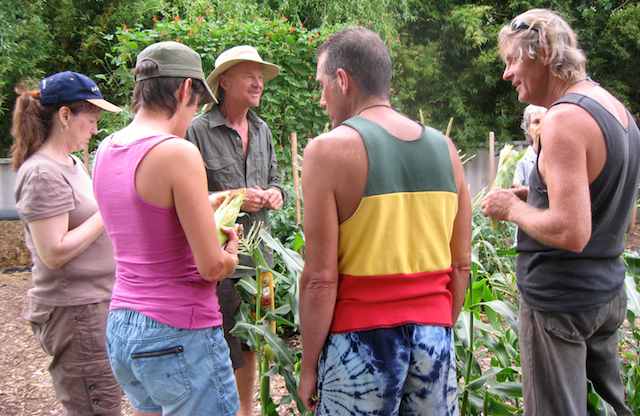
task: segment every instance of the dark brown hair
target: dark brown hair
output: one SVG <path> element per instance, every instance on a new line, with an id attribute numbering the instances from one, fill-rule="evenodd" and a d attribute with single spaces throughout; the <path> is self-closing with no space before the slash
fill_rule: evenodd
<path id="1" fill-rule="evenodd" d="M 63 106 L 68 107 L 73 114 L 88 112 L 101 111 L 98 107 L 86 101 L 78 101 L 73 103 L 43 106 L 40 102 L 40 90 L 28 90 L 22 86 L 17 86 L 15 90 L 18 95 L 13 113 L 11 133 L 14 139 L 11 149 L 12 168 L 16 170 L 45 143 L 51 131 L 55 114 Z"/>
<path id="2" fill-rule="evenodd" d="M 329 38 L 318 48 L 317 53 L 318 58 L 326 54 L 322 71 L 335 79 L 337 69 L 341 68 L 349 73 L 366 95 L 384 98 L 388 99 L 392 74 L 392 64 L 388 49 L 377 33 L 362 27 L 355 27 L 345 29 L 336 33 Z"/>
<path id="3" fill-rule="evenodd" d="M 133 94 L 133 110 L 136 112 L 143 107 L 150 110 L 163 112 L 170 117 L 176 112 L 178 103 L 176 96 L 176 92 L 182 83 L 187 78 L 175 77 L 157 77 L 155 78 L 149 78 L 136 82 Z M 188 103 L 190 105 L 194 104 L 197 98 L 201 104 L 204 101 L 207 94 L 205 86 L 201 80 L 192 79 L 192 93 Z M 135 75 L 153 75 L 158 72 L 158 67 L 156 63 L 150 60 L 144 60 L 135 67 Z"/>

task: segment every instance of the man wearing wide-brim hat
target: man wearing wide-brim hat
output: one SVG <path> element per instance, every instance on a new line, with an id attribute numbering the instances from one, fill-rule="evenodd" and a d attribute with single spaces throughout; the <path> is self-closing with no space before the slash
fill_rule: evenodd
<path id="1" fill-rule="evenodd" d="M 245 45 L 233 47 L 221 53 L 215 62 L 215 69 L 206 79 L 219 104 L 208 105 L 204 114 L 196 118 L 188 130 L 186 138 L 200 149 L 207 172 L 208 188 L 210 192 L 240 189 L 246 189 L 246 199 L 241 209 L 248 214 L 240 217 L 239 221 L 247 232 L 254 223 L 261 222 L 268 228 L 267 209 L 277 210 L 282 207 L 285 195 L 280 183 L 275 151 L 272 141 L 272 134 L 267 124 L 250 109 L 259 106 L 265 83 L 277 76 L 280 70 L 278 66 L 263 60 L 254 47 Z M 256 367 L 255 354 L 228 332 L 235 324 L 234 316 L 240 305 L 240 298 L 235 288 L 236 279 L 225 279 L 217 286 L 224 322 L 225 337 L 229 346 L 241 403 L 239 415 L 252 415 Z M 245 275 L 254 276 L 252 270 L 238 269 L 232 277 L 239 278 Z M 245 266 L 253 267 L 251 258 L 241 256 L 240 263 Z"/>

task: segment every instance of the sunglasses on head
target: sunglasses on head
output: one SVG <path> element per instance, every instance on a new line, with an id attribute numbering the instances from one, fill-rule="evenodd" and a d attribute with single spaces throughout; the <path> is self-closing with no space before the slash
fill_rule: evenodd
<path id="1" fill-rule="evenodd" d="M 517 32 L 525 30 L 531 30 L 537 32 L 538 32 L 538 29 L 529 25 L 529 24 L 524 21 L 517 18 L 516 18 L 511 21 L 511 22 L 510 26 L 513 31 Z"/>

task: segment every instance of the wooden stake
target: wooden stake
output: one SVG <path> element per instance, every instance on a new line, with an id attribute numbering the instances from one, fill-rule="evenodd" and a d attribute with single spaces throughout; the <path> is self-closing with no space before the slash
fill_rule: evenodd
<path id="1" fill-rule="evenodd" d="M 301 206 L 300 201 L 299 180 L 298 163 L 297 140 L 297 132 L 292 132 L 290 137 L 291 145 L 291 153 L 292 171 L 296 202 L 296 221 L 297 225 L 301 225 Z"/>
<path id="2" fill-rule="evenodd" d="M 453 117 L 451 117 L 448 124 L 446 131 L 446 137 L 450 137 L 450 133 L 452 128 L 453 121 Z"/>
<path id="3" fill-rule="evenodd" d="M 496 172 L 495 159 L 495 136 L 493 131 L 489 131 L 489 172 L 488 183 L 493 184 Z"/>

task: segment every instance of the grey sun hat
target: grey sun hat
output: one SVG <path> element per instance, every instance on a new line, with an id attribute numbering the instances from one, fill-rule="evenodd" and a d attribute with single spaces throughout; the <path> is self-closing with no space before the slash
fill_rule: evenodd
<path id="1" fill-rule="evenodd" d="M 210 88 L 205 79 L 200 55 L 189 47 L 180 43 L 172 41 L 165 41 L 152 44 L 139 53 L 137 57 L 136 66 L 142 62 L 148 60 L 154 62 L 158 67 L 158 71 L 150 75 L 137 75 L 136 82 L 152 78 L 167 77 L 190 78 L 202 81 L 206 89 L 209 96 L 206 102 L 217 101 L 213 92 Z"/>
<path id="2" fill-rule="evenodd" d="M 247 45 L 241 45 L 226 50 L 217 57 L 214 70 L 207 78 L 207 82 L 213 93 L 216 98 L 218 97 L 219 77 L 225 72 L 233 66 L 242 62 L 253 62 L 261 64 L 263 68 L 264 80 L 268 81 L 276 77 L 280 71 L 280 67 L 274 64 L 264 61 L 254 47 Z"/>

